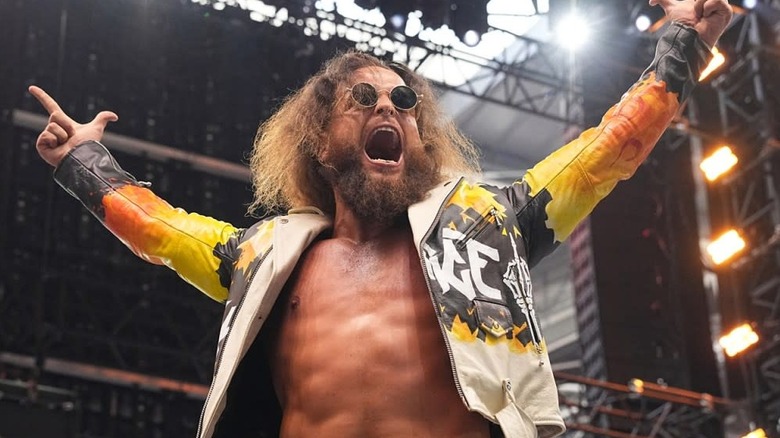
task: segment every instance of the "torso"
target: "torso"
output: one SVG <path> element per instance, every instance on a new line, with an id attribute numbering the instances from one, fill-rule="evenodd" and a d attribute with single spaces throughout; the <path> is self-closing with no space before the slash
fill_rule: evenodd
<path id="1" fill-rule="evenodd" d="M 271 319 L 264 328 L 275 388 L 284 412 L 281 434 L 284 438 L 311 437 L 394 437 L 398 436 L 431 437 L 488 437 L 488 423 L 480 415 L 467 411 L 455 388 L 450 363 L 410 231 L 399 230 L 383 236 L 380 241 L 360 244 L 338 239 L 327 239 L 316 242 L 305 252 L 278 301 Z"/>

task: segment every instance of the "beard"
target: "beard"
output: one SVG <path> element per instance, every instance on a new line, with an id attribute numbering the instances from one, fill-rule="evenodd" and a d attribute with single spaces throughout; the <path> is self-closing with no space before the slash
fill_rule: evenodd
<path id="1" fill-rule="evenodd" d="M 409 206 L 424 199 L 426 193 L 440 181 L 439 169 L 426 146 L 422 150 L 404 152 L 404 168 L 400 178 L 388 179 L 370 176 L 362 164 L 363 148 L 355 148 L 331 155 L 329 162 L 322 168 L 326 178 L 331 184 L 334 191 L 338 192 L 348 208 L 360 219 L 381 225 L 392 225 L 403 219 Z"/>

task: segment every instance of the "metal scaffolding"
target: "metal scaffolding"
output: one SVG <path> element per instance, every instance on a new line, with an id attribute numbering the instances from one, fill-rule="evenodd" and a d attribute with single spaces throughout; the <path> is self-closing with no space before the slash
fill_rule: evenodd
<path id="1" fill-rule="evenodd" d="M 582 105 L 583 89 L 577 78 L 576 71 L 570 51 L 555 44 L 541 41 L 503 29 L 494 29 L 513 36 L 516 40 L 514 44 L 493 58 L 484 57 L 449 46 L 438 44 L 405 34 L 388 26 L 382 27 L 311 7 L 276 8 L 274 13 L 263 15 L 249 9 L 246 3 L 230 2 L 225 10 L 233 14 L 240 10 L 259 21 L 265 21 L 276 26 L 296 26 L 307 36 L 318 39 L 347 38 L 355 42 L 355 49 L 400 61 L 416 71 L 428 63 L 438 62 L 447 79 L 431 81 L 442 89 L 474 97 L 483 101 L 501 105 L 526 113 L 577 126 L 581 123 L 579 111 Z M 207 4 L 223 2 L 207 0 Z"/>
<path id="2" fill-rule="evenodd" d="M 723 418 L 731 401 L 710 395 L 634 379 L 627 385 L 608 382 L 559 372 L 555 374 L 558 382 L 560 403 L 568 431 L 566 436 L 592 436 L 622 438 L 634 437 L 638 438 L 651 437 L 708 438 L 722 434 Z M 599 393 L 597 400 L 592 398 L 593 393 Z"/>
<path id="3" fill-rule="evenodd" d="M 720 124 L 723 138 L 732 143 L 741 162 L 738 170 L 724 179 L 718 189 L 722 195 L 729 223 L 741 232 L 749 248 L 731 263 L 727 272 L 721 274 L 723 290 L 734 297 L 735 319 L 750 320 L 761 339 L 756 348 L 739 359 L 753 421 L 764 427 L 776 427 L 780 412 L 780 197 L 780 147 L 768 92 L 767 64 L 777 61 L 777 54 L 770 51 L 762 39 L 758 13 L 751 12 L 736 18 L 735 26 L 738 34 L 731 67 L 713 82 L 718 98 Z"/>

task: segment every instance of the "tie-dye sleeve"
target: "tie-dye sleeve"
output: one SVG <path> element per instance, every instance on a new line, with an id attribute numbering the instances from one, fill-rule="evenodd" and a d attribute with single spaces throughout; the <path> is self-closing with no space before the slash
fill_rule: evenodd
<path id="1" fill-rule="evenodd" d="M 630 178 L 650 152 L 675 115 L 683 101 L 687 98 L 710 57 L 710 51 L 692 28 L 674 22 L 664 33 L 658 43 L 654 60 L 650 66 L 615 106 L 606 113 L 598 126 L 585 131 L 576 139 L 553 153 L 528 171 L 524 178 L 506 189 L 517 215 L 525 240 L 530 262 L 533 264 L 552 251 L 557 245 L 568 237 L 577 224 L 591 212 L 598 202 L 608 195 L 618 182 Z"/>
<path id="2" fill-rule="evenodd" d="M 117 237 L 140 258 L 155 264 L 165 265 L 176 271 L 179 276 L 215 300 L 222 302 L 227 299 L 230 276 L 236 244 L 242 231 L 227 223 L 172 207 L 122 169 L 106 149 L 98 142 L 89 142 L 79 146 L 69 153 L 55 171 L 55 180 L 69 193 L 75 197 Z"/>

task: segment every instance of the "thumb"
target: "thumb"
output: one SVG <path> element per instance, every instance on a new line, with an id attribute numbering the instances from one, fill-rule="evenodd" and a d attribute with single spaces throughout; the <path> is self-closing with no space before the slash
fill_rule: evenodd
<path id="1" fill-rule="evenodd" d="M 106 125 L 110 122 L 116 122 L 119 118 L 117 114 L 113 112 L 109 111 L 102 111 L 96 115 L 96 117 L 92 120 L 91 124 L 95 124 L 101 129 L 105 129 Z"/>

